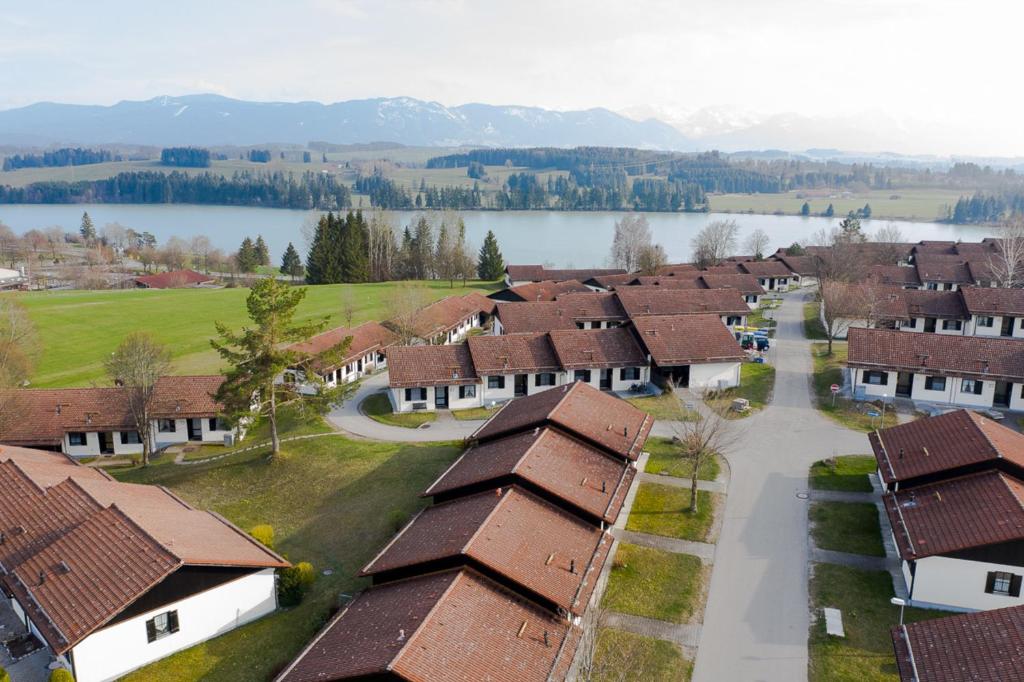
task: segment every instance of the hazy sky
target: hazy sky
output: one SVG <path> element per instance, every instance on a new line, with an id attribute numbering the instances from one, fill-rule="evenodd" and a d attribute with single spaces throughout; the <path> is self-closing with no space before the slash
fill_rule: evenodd
<path id="1" fill-rule="evenodd" d="M 157 2 L 0 0 L 0 109 L 42 100 L 109 104 L 119 100 L 207 92 L 247 99 L 334 101 L 353 98 L 406 95 L 451 105 L 469 102 L 534 105 L 562 109 L 602 106 L 615 110 L 647 107 L 668 117 L 709 106 L 771 114 L 787 112 L 828 117 L 868 112 L 879 119 L 893 118 L 936 145 L 934 151 L 1024 155 L 1021 34 L 1024 23 L 1024 3 L 1014 0 L 765 0 L 657 1 L 463 1 L 309 0 L 228 2 L 219 0 Z"/>

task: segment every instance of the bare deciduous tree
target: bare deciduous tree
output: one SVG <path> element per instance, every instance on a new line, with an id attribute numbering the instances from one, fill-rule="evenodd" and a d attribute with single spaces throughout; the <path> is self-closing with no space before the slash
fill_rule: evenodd
<path id="1" fill-rule="evenodd" d="M 657 274 L 661 268 L 668 264 L 668 257 L 664 249 L 661 244 L 651 244 L 641 250 L 638 262 L 638 272 L 644 275 L 648 275 L 652 276 Z"/>
<path id="2" fill-rule="evenodd" d="M 882 247 L 877 250 L 876 259 L 885 264 L 896 264 L 903 255 L 900 244 L 906 241 L 904 236 L 898 226 L 893 223 L 887 223 L 874 234 L 872 240 Z"/>
<path id="3" fill-rule="evenodd" d="M 744 251 L 754 256 L 755 260 L 763 260 L 765 252 L 769 247 L 771 241 L 769 236 L 763 229 L 757 228 L 747 236 L 744 242 Z"/>
<path id="4" fill-rule="evenodd" d="M 145 332 L 133 332 L 127 336 L 104 363 L 108 377 L 116 384 L 123 386 L 126 400 L 143 447 L 142 466 L 149 465 L 151 453 L 151 433 L 152 427 L 151 410 L 153 396 L 158 379 L 169 371 L 170 365 L 170 351 Z"/>
<path id="5" fill-rule="evenodd" d="M 575 679 L 579 682 L 627 682 L 652 679 L 657 675 L 657 665 L 647 653 L 645 644 L 642 639 L 608 627 L 609 611 L 605 608 L 595 605 L 588 609 L 580 626 L 582 630 L 577 648 L 577 666 Z"/>
<path id="6" fill-rule="evenodd" d="M 210 254 L 212 250 L 212 245 L 210 239 L 203 235 L 196 235 L 191 239 L 189 248 L 193 263 L 202 268 L 204 273 L 208 274 L 210 270 Z"/>
<path id="7" fill-rule="evenodd" d="M 390 213 L 378 209 L 373 212 L 368 222 L 368 247 L 370 275 L 372 281 L 386 281 L 392 279 L 395 269 L 398 250 L 397 234 L 394 221 Z"/>
<path id="8" fill-rule="evenodd" d="M 417 313 L 429 302 L 429 293 L 422 284 L 415 282 L 404 282 L 394 287 L 387 301 L 387 309 L 389 313 L 389 318 L 386 323 L 399 337 L 399 344 L 404 345 L 410 345 L 416 336 L 414 325 Z"/>
<path id="9" fill-rule="evenodd" d="M 701 408 L 692 420 L 676 422 L 672 428 L 674 435 L 673 443 L 678 447 L 677 455 L 692 466 L 691 478 L 690 513 L 698 512 L 698 485 L 700 469 L 712 458 L 731 447 L 735 441 L 737 434 L 734 428 L 735 422 L 725 417 L 730 405 L 717 405 L 712 401 L 709 393 L 704 394 Z"/>
<path id="10" fill-rule="evenodd" d="M 696 266 L 701 268 L 717 265 L 733 254 L 736 248 L 737 237 L 739 229 L 737 223 L 733 220 L 717 220 L 709 223 L 690 241 L 693 252 L 692 259 Z"/>
<path id="11" fill-rule="evenodd" d="M 343 285 L 340 290 L 340 308 L 342 317 L 345 321 L 347 328 L 351 329 L 353 320 L 357 307 L 356 297 L 354 287 L 350 285 Z"/>
<path id="12" fill-rule="evenodd" d="M 995 252 L 988 259 L 988 267 L 992 281 L 997 287 L 1012 288 L 1019 286 L 1024 278 L 1024 219 L 1018 217 L 1006 223 L 999 229 Z"/>
<path id="13" fill-rule="evenodd" d="M 615 222 L 614 235 L 609 259 L 612 267 L 624 269 L 628 272 L 634 272 L 640 269 L 639 264 L 641 256 L 644 250 L 650 248 L 652 243 L 652 234 L 646 217 L 641 214 L 630 214 Z"/>
<path id="14" fill-rule="evenodd" d="M 0 298 L 0 442 L 7 426 L 20 418 L 19 410 L 15 408 L 12 392 L 27 381 L 31 373 L 39 346 L 35 328 L 24 308 L 11 298 Z"/>
<path id="15" fill-rule="evenodd" d="M 869 313 L 865 308 L 866 304 L 861 287 L 844 282 L 828 279 L 824 279 L 819 282 L 819 295 L 821 306 L 821 317 L 825 333 L 828 340 L 828 355 L 832 354 L 834 339 L 843 334 L 848 330 L 852 322 L 858 319 L 866 319 Z"/>

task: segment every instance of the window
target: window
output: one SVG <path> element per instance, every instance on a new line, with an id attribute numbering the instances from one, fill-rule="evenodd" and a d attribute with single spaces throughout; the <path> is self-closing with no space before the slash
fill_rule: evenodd
<path id="1" fill-rule="evenodd" d="M 628 367 L 620 369 L 620 380 L 636 381 L 640 379 L 640 367 Z"/>
<path id="2" fill-rule="evenodd" d="M 883 371 L 864 371 L 863 376 L 862 383 L 873 385 L 887 385 L 888 381 L 888 373 Z"/>
<path id="3" fill-rule="evenodd" d="M 82 432 L 68 432 L 68 441 L 69 445 L 74 446 L 83 446 L 87 444 L 86 433 Z"/>
<path id="4" fill-rule="evenodd" d="M 588 383 L 591 381 L 591 370 L 587 369 L 588 370 L 574 370 L 574 381 L 582 381 Z"/>
<path id="5" fill-rule="evenodd" d="M 229 427 L 224 419 L 219 417 L 214 417 L 208 419 L 208 427 L 210 431 L 228 431 Z"/>
<path id="6" fill-rule="evenodd" d="M 476 398 L 476 385 L 460 385 L 459 388 L 459 399 L 470 398 Z"/>
<path id="7" fill-rule="evenodd" d="M 1022 576 L 1006 572 L 997 571 L 995 572 L 988 572 L 987 577 L 985 591 L 986 593 L 1014 597 L 1019 597 L 1021 589 Z"/>
<path id="8" fill-rule="evenodd" d="M 742 318 L 738 316 L 728 316 L 726 320 L 726 325 L 729 326 L 738 325 L 742 324 Z"/>
<path id="9" fill-rule="evenodd" d="M 158 419 L 158 431 L 162 433 L 172 433 L 176 431 L 176 420 L 172 419 Z"/>
<path id="10" fill-rule="evenodd" d="M 926 289 L 929 290 L 938 290 L 939 288 L 939 284 L 934 282 L 927 282 L 926 285 Z"/>
<path id="11" fill-rule="evenodd" d="M 961 391 L 963 393 L 970 393 L 976 395 L 981 395 L 983 391 L 983 386 L 984 382 L 979 380 L 964 379 L 962 382 Z"/>
<path id="12" fill-rule="evenodd" d="M 943 330 L 962 330 L 962 322 L 959 320 L 943 320 L 942 326 Z"/>
<path id="13" fill-rule="evenodd" d="M 141 444 L 141 439 L 138 431 L 124 431 L 120 433 L 120 440 L 121 444 Z"/>
<path id="14" fill-rule="evenodd" d="M 925 379 L 925 389 L 928 390 L 942 391 L 946 389 L 946 377 L 928 376 Z"/>
<path id="15" fill-rule="evenodd" d="M 151 643 L 177 632 L 179 629 L 177 610 L 160 614 L 151 619 L 146 622 L 147 640 Z"/>
<path id="16" fill-rule="evenodd" d="M 990 328 L 994 326 L 994 317 L 990 316 L 979 316 L 977 319 L 977 327 L 983 327 Z"/>
<path id="17" fill-rule="evenodd" d="M 576 322 L 576 328 L 582 330 L 586 328 L 586 323 L 584 322 Z"/>
<path id="18" fill-rule="evenodd" d="M 427 389 L 424 387 L 419 387 L 415 388 L 405 388 L 405 401 L 422 401 L 427 399 Z"/>
<path id="19" fill-rule="evenodd" d="M 540 373 L 535 375 L 535 386 L 555 386 L 555 373 Z"/>
<path id="20" fill-rule="evenodd" d="M 505 376 L 488 376 L 487 380 L 489 389 L 505 389 Z"/>

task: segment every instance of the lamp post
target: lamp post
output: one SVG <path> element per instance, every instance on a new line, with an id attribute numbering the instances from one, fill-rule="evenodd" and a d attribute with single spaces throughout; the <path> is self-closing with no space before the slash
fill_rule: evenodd
<path id="1" fill-rule="evenodd" d="M 886 405 L 888 397 L 888 393 L 883 393 L 883 402 L 881 415 L 880 428 L 884 428 L 884 421 Z"/>
<path id="2" fill-rule="evenodd" d="M 902 626 L 904 619 L 904 609 L 906 605 L 906 600 L 897 597 L 893 597 L 890 601 L 893 605 L 901 607 L 900 608 L 899 625 Z"/>

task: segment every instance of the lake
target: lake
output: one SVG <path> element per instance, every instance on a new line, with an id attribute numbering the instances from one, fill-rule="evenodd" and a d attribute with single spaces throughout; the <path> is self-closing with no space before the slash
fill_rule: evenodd
<path id="1" fill-rule="evenodd" d="M 208 236 L 215 246 L 229 252 L 235 250 L 245 236 L 262 235 L 270 247 L 273 263 L 277 264 L 289 241 L 305 255 L 303 225 L 315 221 L 318 212 L 262 208 L 183 205 L 138 205 L 100 204 L 92 205 L 0 205 L 0 220 L 18 232 L 57 225 L 71 232 L 77 232 L 83 210 L 89 212 L 97 229 L 112 221 L 140 232 L 151 231 L 161 244 L 172 235 L 187 239 L 198 234 Z M 595 267 L 605 265 L 616 221 L 625 214 L 616 212 L 492 211 L 463 211 L 469 240 L 478 248 L 488 228 L 494 231 L 507 263 L 551 263 L 559 267 Z M 740 248 L 746 235 L 760 227 L 772 238 L 771 250 L 806 240 L 813 232 L 836 225 L 841 218 L 732 214 L 647 213 L 655 240 L 664 246 L 672 263 L 690 259 L 690 240 L 709 220 L 734 219 L 740 227 Z M 899 221 L 866 220 L 863 228 L 869 233 L 892 222 L 909 242 L 923 239 L 976 241 L 991 234 L 991 227 Z M 399 227 L 407 225 L 416 217 L 416 212 L 390 212 Z"/>

